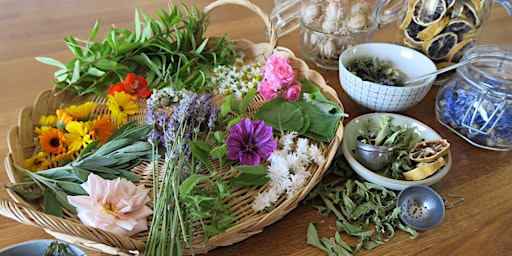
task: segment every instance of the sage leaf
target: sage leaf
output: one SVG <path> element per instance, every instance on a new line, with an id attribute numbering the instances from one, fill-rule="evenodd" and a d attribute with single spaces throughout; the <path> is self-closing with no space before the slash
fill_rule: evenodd
<path id="1" fill-rule="evenodd" d="M 55 59 L 48 57 L 35 57 L 36 60 L 44 64 L 45 64 L 58 67 L 64 70 L 68 70 L 67 69 L 66 65 L 59 61 Z"/>
<path id="2" fill-rule="evenodd" d="M 328 252 L 328 250 L 322 242 L 321 242 L 316 229 L 315 225 L 312 223 L 311 222 L 308 226 L 307 233 L 307 244 L 310 245 L 314 246 L 321 250 Z"/>
<path id="3" fill-rule="evenodd" d="M 59 202 L 55 196 L 50 189 L 44 189 L 43 192 L 45 213 L 59 217 L 63 217 L 63 213 L 60 205 Z"/>

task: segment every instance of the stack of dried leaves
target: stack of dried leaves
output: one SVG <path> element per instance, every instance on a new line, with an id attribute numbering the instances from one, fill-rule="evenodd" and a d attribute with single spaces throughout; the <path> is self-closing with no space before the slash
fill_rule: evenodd
<path id="1" fill-rule="evenodd" d="M 314 223 L 310 223 L 307 234 L 307 243 L 320 249 L 331 255 L 354 255 L 363 248 L 369 250 L 381 245 L 394 236 L 396 230 L 399 229 L 409 233 L 411 238 L 415 238 L 419 235 L 416 230 L 402 224 L 399 219 L 401 209 L 396 206 L 396 192 L 379 185 L 363 181 L 355 176 L 343 155 L 336 157 L 326 174 L 324 181 L 333 179 L 329 182 L 320 183 L 308 196 L 305 201 L 312 201 L 313 205 L 324 217 L 328 217 L 333 213 L 336 217 L 336 229 L 333 238 L 319 237 Z M 356 237 L 359 241 L 351 246 L 343 238 L 343 234 Z"/>

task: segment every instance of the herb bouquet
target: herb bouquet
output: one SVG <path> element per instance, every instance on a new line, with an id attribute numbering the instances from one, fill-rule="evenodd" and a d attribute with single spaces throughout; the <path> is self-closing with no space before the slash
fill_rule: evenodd
<path id="1" fill-rule="evenodd" d="M 328 86 L 320 74 L 310 69 L 288 49 L 276 46 L 277 36 L 268 16 L 256 6 L 246 0 L 219 0 L 207 6 L 203 12 L 183 6 L 184 11 L 171 4 L 169 10 L 158 13 L 158 21 L 136 11 L 135 32 L 112 28 L 103 41 L 94 43 L 98 22 L 84 46 L 71 37 L 64 39 L 76 57 L 65 64 L 50 58 L 37 58 L 41 62 L 60 68 L 55 74 L 54 89 L 42 92 L 34 104 L 22 110 L 18 125 L 9 132 L 9 154 L 6 160 L 6 169 L 12 184 L 5 185 L 15 203 L 1 199 L 0 213 L 23 223 L 40 227 L 57 238 L 111 254 L 175 255 L 205 253 L 214 248 L 233 244 L 261 231 L 293 210 L 320 180 L 332 160 L 341 141 L 343 108 L 334 90 Z M 209 11 L 227 4 L 236 4 L 249 8 L 262 18 L 269 34 L 269 43 L 255 44 L 245 40 L 232 41 L 228 38 L 203 38 Z"/>

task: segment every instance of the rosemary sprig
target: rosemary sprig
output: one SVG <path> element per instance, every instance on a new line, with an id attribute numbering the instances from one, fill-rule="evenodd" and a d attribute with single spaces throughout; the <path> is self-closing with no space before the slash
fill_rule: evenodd
<path id="1" fill-rule="evenodd" d="M 196 7 L 190 9 L 182 4 L 182 10 L 170 2 L 168 11 L 162 10 L 156 13 L 158 19 L 152 18 L 135 9 L 134 32 L 121 28 L 112 27 L 101 42 L 94 42 L 99 28 L 100 20 L 97 20 L 88 39 L 84 41 L 76 39 L 72 36 L 63 38 L 65 43 L 74 55 L 72 59 L 64 63 L 50 57 L 36 57 L 37 61 L 60 68 L 54 74 L 56 80 L 52 82 L 55 87 L 74 91 L 81 95 L 93 92 L 101 95 L 110 84 L 119 82 L 129 73 L 143 74 L 148 82 L 149 89 L 160 88 L 171 85 L 178 89 L 185 88 L 198 92 L 209 91 L 210 70 L 215 66 L 233 63 L 237 54 L 235 45 L 226 35 L 216 40 L 203 37 L 209 20 L 207 15 L 202 14 Z"/>

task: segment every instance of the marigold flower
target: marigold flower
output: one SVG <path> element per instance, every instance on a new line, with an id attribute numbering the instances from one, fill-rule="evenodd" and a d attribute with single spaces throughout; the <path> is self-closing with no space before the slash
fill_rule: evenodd
<path id="1" fill-rule="evenodd" d="M 96 119 L 87 123 L 86 122 L 86 127 L 91 135 L 92 140 L 96 140 L 101 139 L 101 144 L 105 143 L 106 141 L 114 131 L 115 129 L 115 125 L 110 121 L 110 117 L 108 115 L 104 115 Z"/>
<path id="2" fill-rule="evenodd" d="M 111 112 L 111 117 L 115 119 L 117 125 L 121 125 L 127 123 L 127 116 L 138 113 L 138 105 L 133 102 L 130 95 L 123 92 L 115 92 L 114 95 L 108 95 L 108 100 L 106 104 Z"/>
<path id="3" fill-rule="evenodd" d="M 65 129 L 66 125 L 70 122 L 73 121 L 73 117 L 65 112 L 65 110 L 61 109 L 57 109 L 56 112 L 58 120 L 56 126 L 57 128 L 61 129 Z"/>
<path id="4" fill-rule="evenodd" d="M 65 140 L 66 140 L 63 131 L 56 128 L 46 126 L 41 128 L 41 133 L 39 136 L 41 146 L 47 155 L 51 153 L 58 154 L 62 153 L 66 151 Z"/>
<path id="5" fill-rule="evenodd" d="M 93 141 L 90 134 L 88 129 L 86 127 L 84 122 L 72 121 L 66 127 L 67 133 L 64 134 L 66 143 L 68 147 L 69 151 L 77 151 L 81 149 L 79 148 L 85 147 L 91 142 Z"/>
<path id="6" fill-rule="evenodd" d="M 49 167 L 50 163 L 49 162 L 45 157 L 45 156 L 44 152 L 38 152 L 36 155 L 24 161 L 23 168 L 24 168 L 33 172 L 39 171 L 41 170 L 45 170 Z"/>
<path id="7" fill-rule="evenodd" d="M 146 205 L 152 199 L 148 196 L 149 190 L 142 185 L 137 185 L 125 179 L 118 178 L 114 180 L 104 180 L 101 177 L 91 173 L 87 181 L 81 185 L 88 194 L 88 196 L 67 196 L 69 203 L 76 207 L 79 219 L 86 225 L 98 228 L 124 236 L 130 236 L 148 229 L 147 217 L 152 214 L 152 210 Z"/>
<path id="8" fill-rule="evenodd" d="M 97 105 L 96 103 L 92 102 L 86 102 L 80 105 L 73 105 L 68 107 L 64 109 L 65 113 L 73 118 L 73 120 L 84 121 L 85 121 L 89 120 L 91 112 L 92 112 Z"/>
<path id="9" fill-rule="evenodd" d="M 238 159 L 242 165 L 254 165 L 259 164 L 262 158 L 266 159 L 277 147 L 277 142 L 272 139 L 272 126 L 266 126 L 262 120 L 253 121 L 251 122 L 248 118 L 244 118 L 238 123 L 230 127 L 229 131 L 231 132 L 226 141 L 228 148 L 228 155 L 229 159 L 236 160 Z"/>
<path id="10" fill-rule="evenodd" d="M 42 131 L 41 130 L 42 127 L 56 127 L 58 119 L 57 116 L 53 115 L 44 115 L 40 117 L 39 122 L 40 127 L 36 127 L 34 130 L 35 133 L 39 135 L 40 135 Z"/>

